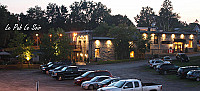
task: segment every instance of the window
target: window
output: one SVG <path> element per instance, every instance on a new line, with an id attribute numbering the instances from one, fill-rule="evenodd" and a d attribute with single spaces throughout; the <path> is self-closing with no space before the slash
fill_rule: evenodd
<path id="1" fill-rule="evenodd" d="M 189 47 L 193 47 L 193 41 L 191 40 L 189 40 Z"/>
<path id="2" fill-rule="evenodd" d="M 139 87 L 139 82 L 136 81 L 134 82 L 135 88 Z"/>
<path id="3" fill-rule="evenodd" d="M 133 88 L 133 86 L 132 82 L 128 82 L 125 86 L 127 86 L 127 88 Z"/>
<path id="4" fill-rule="evenodd" d="M 131 51 L 130 54 L 130 58 L 134 58 L 134 51 Z"/>
<path id="5" fill-rule="evenodd" d="M 158 36 L 156 34 L 154 37 L 154 44 L 158 44 Z"/>
<path id="6" fill-rule="evenodd" d="M 162 41 L 162 44 L 171 44 L 171 42 L 169 41 Z"/>
<path id="7" fill-rule="evenodd" d="M 100 48 L 95 48 L 95 58 L 98 57 L 100 57 Z"/>
<path id="8" fill-rule="evenodd" d="M 91 73 L 87 76 L 90 77 L 94 77 L 94 73 Z"/>

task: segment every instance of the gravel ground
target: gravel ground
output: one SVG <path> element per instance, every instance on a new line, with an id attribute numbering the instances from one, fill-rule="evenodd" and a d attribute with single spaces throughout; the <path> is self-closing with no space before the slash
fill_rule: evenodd
<path id="1" fill-rule="evenodd" d="M 45 74 L 43 74 L 37 69 L 33 69 L 31 70 L 0 70 L 0 91 L 36 91 L 36 82 L 39 81 L 39 91 L 79 91 L 84 90 L 79 87 L 80 86 L 73 85 L 73 80 L 56 81 L 56 80 Z M 200 85 L 198 86 L 193 86 L 191 87 L 189 83 L 183 81 L 179 82 L 165 78 L 166 77 L 162 75 L 158 75 L 158 73 L 154 72 L 149 72 L 147 69 L 146 72 L 144 68 L 147 64 L 147 60 L 143 60 L 143 61 L 130 62 L 113 64 L 97 65 L 93 65 L 79 66 L 82 68 L 87 68 L 97 70 L 108 70 L 115 76 L 120 77 L 124 79 L 129 78 L 137 78 L 142 80 L 142 82 L 151 82 L 158 83 L 163 85 L 163 91 L 199 91 Z M 199 56 L 200 54 L 191 54 L 193 55 L 188 55 L 191 56 Z"/>

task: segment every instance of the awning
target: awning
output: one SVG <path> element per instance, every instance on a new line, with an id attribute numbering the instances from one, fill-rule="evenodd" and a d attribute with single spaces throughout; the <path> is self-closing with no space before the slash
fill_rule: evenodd
<path id="1" fill-rule="evenodd" d="M 181 42 L 185 43 L 187 41 L 184 39 L 174 39 L 174 42 Z"/>

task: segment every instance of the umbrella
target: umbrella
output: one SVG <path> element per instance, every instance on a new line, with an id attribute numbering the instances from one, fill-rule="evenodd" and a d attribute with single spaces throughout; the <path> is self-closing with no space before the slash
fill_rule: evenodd
<path id="1" fill-rule="evenodd" d="M 0 52 L 0 55 L 12 55 L 10 53 L 6 52 Z"/>

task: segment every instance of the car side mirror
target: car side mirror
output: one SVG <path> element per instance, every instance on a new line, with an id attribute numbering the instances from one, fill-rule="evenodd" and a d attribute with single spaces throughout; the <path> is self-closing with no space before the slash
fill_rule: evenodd
<path id="1" fill-rule="evenodd" d="M 128 87 L 129 86 L 124 86 L 123 89 L 127 89 Z"/>

